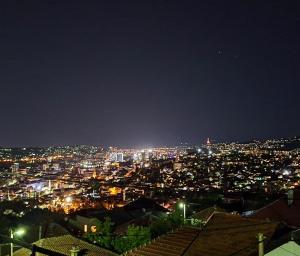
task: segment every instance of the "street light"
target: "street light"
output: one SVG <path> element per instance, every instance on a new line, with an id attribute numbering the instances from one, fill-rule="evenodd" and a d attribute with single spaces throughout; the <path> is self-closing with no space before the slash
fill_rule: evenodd
<path id="1" fill-rule="evenodd" d="M 14 237 L 14 235 L 19 236 L 21 236 L 25 234 L 25 229 L 21 228 L 14 231 L 13 229 L 10 229 L 10 238 L 13 239 Z M 10 256 L 13 256 L 13 241 L 11 241 L 10 246 Z"/>
<path id="2" fill-rule="evenodd" d="M 65 213 L 68 214 L 73 201 L 73 198 L 71 196 L 67 196 L 65 199 Z"/>
<path id="3" fill-rule="evenodd" d="M 72 203 L 73 199 L 71 196 L 67 196 L 69 197 L 65 197 L 67 198 L 65 199 L 67 203 Z"/>
<path id="4" fill-rule="evenodd" d="M 21 236 L 25 234 L 25 229 L 22 228 L 17 230 L 12 234 L 19 236 Z"/>
<path id="5" fill-rule="evenodd" d="M 185 223 L 186 215 L 186 204 L 182 202 L 179 203 L 179 208 L 183 209 L 183 215 L 184 221 Z"/>

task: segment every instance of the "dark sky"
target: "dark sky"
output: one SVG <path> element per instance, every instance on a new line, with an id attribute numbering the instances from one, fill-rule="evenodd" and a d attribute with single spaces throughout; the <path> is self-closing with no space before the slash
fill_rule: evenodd
<path id="1" fill-rule="evenodd" d="M 182 142 L 201 144 L 207 136 L 216 141 L 246 140 L 256 138 L 300 135 L 300 116 L 299 112 L 300 78 L 300 7 L 298 1 L 252 0 L 235 1 L 215 0 L 175 1 L 151 0 L 90 1 L 0 0 L 0 73 L 1 101 L 0 146 L 23 146 L 81 144 L 135 146 L 173 145 Z"/>

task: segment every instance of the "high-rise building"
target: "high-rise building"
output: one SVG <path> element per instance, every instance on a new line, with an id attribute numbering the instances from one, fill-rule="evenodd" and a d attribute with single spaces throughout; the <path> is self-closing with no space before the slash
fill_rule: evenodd
<path id="1" fill-rule="evenodd" d="M 116 162 L 123 162 L 124 160 L 124 158 L 123 153 L 117 153 L 116 156 Z"/>
<path id="2" fill-rule="evenodd" d="M 207 138 L 206 144 L 209 145 L 211 144 L 210 139 L 211 138 Z"/>
<path id="3" fill-rule="evenodd" d="M 211 155 L 212 153 L 212 144 L 209 137 L 208 139 L 207 137 L 206 145 L 207 151 L 208 149 L 208 154 Z"/>
<path id="4" fill-rule="evenodd" d="M 141 154 L 141 158 L 143 159 L 141 159 L 144 163 L 146 160 L 146 152 L 143 150 Z"/>

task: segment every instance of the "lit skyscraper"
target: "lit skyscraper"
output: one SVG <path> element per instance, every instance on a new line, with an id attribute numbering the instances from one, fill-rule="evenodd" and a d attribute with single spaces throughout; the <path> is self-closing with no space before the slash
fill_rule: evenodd
<path id="1" fill-rule="evenodd" d="M 116 161 L 119 162 L 123 162 L 124 160 L 124 158 L 123 153 L 117 153 L 116 156 Z"/>

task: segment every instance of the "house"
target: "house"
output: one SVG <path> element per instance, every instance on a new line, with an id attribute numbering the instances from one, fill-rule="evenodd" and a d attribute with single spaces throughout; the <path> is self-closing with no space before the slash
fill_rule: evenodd
<path id="1" fill-rule="evenodd" d="M 148 255 L 157 256 L 176 256 L 183 255 L 184 252 L 199 235 L 201 231 L 200 229 L 192 228 L 188 227 L 184 227 L 166 235 L 164 235 L 154 240 L 149 244 L 143 247 L 136 249 L 131 252 L 124 254 L 127 256 L 144 256 Z"/>
<path id="2" fill-rule="evenodd" d="M 34 243 L 36 245 L 43 248 L 65 255 L 77 255 L 98 256 L 118 256 L 115 253 L 110 251 L 88 243 L 74 237 L 70 235 L 61 236 L 41 239 Z M 14 252 L 14 256 L 30 256 L 31 252 L 29 249 L 23 248 Z M 42 256 L 45 254 L 36 253 L 37 256 Z"/>
<path id="3" fill-rule="evenodd" d="M 127 229 L 129 225 L 144 226 L 149 226 L 152 222 L 154 220 L 165 215 L 168 210 L 155 202 L 151 199 L 142 197 L 129 203 L 123 207 L 115 208 L 110 211 L 103 210 L 101 209 L 83 210 L 73 213 L 65 224 L 72 234 L 79 235 L 85 233 L 91 233 L 100 232 L 100 225 L 101 221 L 104 221 L 106 217 L 109 217 L 114 225 L 115 233 L 119 235 L 126 233 Z"/>
<path id="4" fill-rule="evenodd" d="M 100 230 L 100 220 L 96 218 L 90 218 L 78 215 L 76 215 L 75 218 L 69 219 L 69 224 L 72 225 L 83 233 L 92 232 L 92 233 L 99 232 Z"/>
<path id="5" fill-rule="evenodd" d="M 299 229 L 300 227 L 300 189 L 295 189 L 294 191 L 292 190 L 289 191 L 286 197 L 283 197 L 269 204 L 262 208 L 255 211 L 251 216 L 252 217 L 257 219 L 261 219 L 265 220 L 266 219 L 283 222 L 289 227 Z"/>
<path id="6" fill-rule="evenodd" d="M 157 212 L 168 212 L 168 210 L 162 206 L 157 203 L 153 200 L 149 198 L 143 197 L 141 197 L 136 200 L 132 202 L 129 203 L 122 208 L 127 211 L 132 211 L 139 210 Z"/>
<path id="7" fill-rule="evenodd" d="M 265 236 L 265 243 L 267 243 L 271 238 L 277 227 L 278 223 L 276 222 L 266 221 L 251 219 L 228 213 L 216 212 L 210 218 L 206 225 L 203 229 L 195 227 L 184 227 L 154 240 L 147 245 L 144 246 L 127 253 L 128 256 L 144 256 L 148 255 L 155 256 L 222 256 L 226 255 L 251 256 L 257 255 L 258 249 L 258 241 L 257 237 L 260 232 Z"/>
<path id="8" fill-rule="evenodd" d="M 215 206 L 214 206 L 202 210 L 192 215 L 190 219 L 192 225 L 205 225 L 215 213 L 222 212 L 226 212 L 225 210 Z"/>

